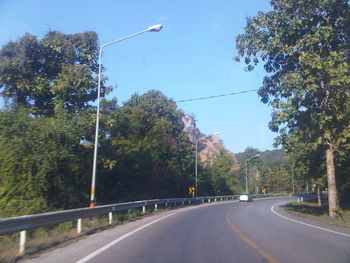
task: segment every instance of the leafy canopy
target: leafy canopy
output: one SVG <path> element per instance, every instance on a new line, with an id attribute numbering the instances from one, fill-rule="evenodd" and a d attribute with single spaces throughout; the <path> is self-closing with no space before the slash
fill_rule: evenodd
<path id="1" fill-rule="evenodd" d="M 7 104 L 16 107 L 23 106 L 29 109 L 31 114 L 42 116 L 51 116 L 60 109 L 64 109 L 70 112 L 76 112 L 80 109 L 88 108 L 90 102 L 95 100 L 97 96 L 97 80 L 96 75 L 98 71 L 98 65 L 97 61 L 98 51 L 98 45 L 97 34 L 94 32 L 86 32 L 72 35 L 51 31 L 40 40 L 36 37 L 27 33 L 18 42 L 10 42 L 3 46 L 0 52 L 0 94 L 5 100 Z M 102 95 L 107 89 L 102 85 Z"/>
<path id="2" fill-rule="evenodd" d="M 249 71 L 262 60 L 264 63 L 264 67 L 268 74 L 265 78 L 259 92 L 263 102 L 272 104 L 274 111 L 270 127 L 274 131 L 279 131 L 280 135 L 276 143 L 284 143 L 288 135 L 299 129 L 313 125 L 309 140 L 318 145 L 324 143 L 330 143 L 337 147 L 345 143 L 350 136 L 349 129 L 349 114 L 343 111 L 349 100 L 350 70 L 350 41 L 349 37 L 350 19 L 350 10 L 348 1 L 344 0 L 272 0 L 271 4 L 274 10 L 266 13 L 260 12 L 254 18 L 248 18 L 245 33 L 238 36 L 236 44 L 238 52 L 237 60 L 244 59 Z"/>

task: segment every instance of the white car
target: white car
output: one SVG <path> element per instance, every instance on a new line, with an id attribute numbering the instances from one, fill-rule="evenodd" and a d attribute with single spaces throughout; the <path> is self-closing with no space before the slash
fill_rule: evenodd
<path id="1" fill-rule="evenodd" d="M 253 197 L 249 194 L 248 193 L 244 193 L 239 196 L 239 201 L 242 202 L 251 202 L 253 201 Z"/>

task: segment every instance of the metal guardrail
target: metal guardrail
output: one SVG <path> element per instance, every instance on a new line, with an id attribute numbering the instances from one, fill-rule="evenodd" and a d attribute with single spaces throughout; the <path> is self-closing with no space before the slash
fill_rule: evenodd
<path id="1" fill-rule="evenodd" d="M 285 193 L 269 193 L 265 194 L 253 194 L 253 197 L 263 197 L 278 196 L 288 196 L 291 194 Z"/>
<path id="2" fill-rule="evenodd" d="M 146 200 L 140 201 L 120 203 L 100 206 L 74 209 L 52 212 L 30 215 L 0 219 L 0 235 L 8 234 L 18 232 L 20 232 L 20 240 L 19 255 L 24 254 L 26 239 L 26 231 L 31 229 L 70 221 L 77 220 L 77 229 L 78 235 L 81 231 L 82 218 L 98 216 L 104 214 L 109 214 L 109 224 L 112 224 L 112 214 L 113 212 L 142 207 L 142 213 L 145 213 L 147 206 L 154 205 L 155 212 L 157 210 L 157 206 L 164 204 L 166 208 L 168 204 L 174 204 L 181 203 L 181 205 L 185 205 L 186 201 L 189 204 L 195 204 L 214 201 L 215 202 L 219 201 L 232 200 L 239 197 L 239 195 L 227 195 L 225 196 L 199 197 L 193 198 L 183 198 L 161 199 Z M 255 194 L 254 197 L 260 196 L 265 197 L 280 195 L 289 195 L 287 194 Z"/>
<path id="3" fill-rule="evenodd" d="M 36 228 L 49 225 L 75 220 L 83 218 L 96 216 L 109 213 L 128 209 L 144 207 L 151 205 L 169 204 L 176 203 L 180 203 L 184 204 L 185 202 L 194 203 L 216 200 L 227 200 L 236 198 L 239 195 L 232 195 L 228 196 L 201 197 L 193 198 L 184 198 L 162 199 L 158 199 L 121 203 L 92 207 L 82 208 L 53 212 L 15 217 L 0 219 L 0 235 L 12 233 Z"/>

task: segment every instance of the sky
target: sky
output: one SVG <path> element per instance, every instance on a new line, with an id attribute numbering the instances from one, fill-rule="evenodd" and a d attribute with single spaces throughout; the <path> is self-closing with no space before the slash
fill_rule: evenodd
<path id="1" fill-rule="evenodd" d="M 231 58 L 236 55 L 235 44 L 235 36 L 243 33 L 247 17 L 255 16 L 258 11 L 271 11 L 269 0 L 122 0 L 0 0 L 0 47 L 10 41 L 16 41 L 27 32 L 40 38 L 50 30 L 71 34 L 87 31 L 94 31 L 98 33 L 100 45 L 143 30 L 154 24 L 163 24 L 163 29 L 159 32 L 148 32 L 104 48 L 102 63 L 106 69 L 103 75 L 108 77 L 107 85 L 113 85 L 115 90 L 106 97 L 110 99 L 116 96 L 120 104 L 126 101 L 135 93 L 142 94 L 151 89 L 157 89 L 175 101 L 257 89 L 261 86 L 265 73 L 261 65 L 252 72 L 244 72 L 244 62 L 238 63 Z M 218 132 L 227 149 L 234 153 L 242 152 L 247 147 L 255 147 L 262 151 L 274 149 L 272 145 L 277 134 L 268 130 L 268 123 L 271 118 L 271 107 L 261 102 L 256 92 L 211 99 L 178 103 L 178 107 L 188 114 L 195 115 L 197 126 L 201 132 L 207 135 Z"/>

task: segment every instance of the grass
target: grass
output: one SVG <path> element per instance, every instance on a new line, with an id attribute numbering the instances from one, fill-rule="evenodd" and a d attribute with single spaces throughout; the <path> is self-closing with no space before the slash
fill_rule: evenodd
<path id="1" fill-rule="evenodd" d="M 54 248 L 66 246 L 87 236 L 104 230 L 109 229 L 126 222 L 131 222 L 139 219 L 147 215 L 147 216 L 157 213 L 152 209 L 148 208 L 145 214 L 142 214 L 140 209 L 131 209 L 129 214 L 127 210 L 113 213 L 113 222 L 110 226 L 108 219 L 108 215 L 104 215 L 91 218 L 86 218 L 82 219 L 82 230 L 81 234 L 77 234 L 76 225 L 76 221 L 71 221 L 55 225 L 45 227 L 41 227 L 36 229 L 27 231 L 27 238 L 25 254 L 20 256 L 18 255 L 19 247 L 19 233 L 0 236 L 0 263 L 13 263 L 25 259 L 36 257 L 40 254 L 54 249 Z M 158 212 L 165 211 L 165 208 L 161 209 L 158 205 Z M 168 206 L 167 210 L 173 208 Z"/>
<path id="2" fill-rule="evenodd" d="M 337 214 L 338 214 L 337 218 L 332 218 L 328 216 L 328 205 L 326 204 L 320 207 L 317 205 L 317 201 L 308 201 L 299 203 L 296 202 L 290 203 L 284 206 L 287 211 L 293 214 L 303 217 L 312 219 L 331 224 L 345 227 L 350 228 L 350 206 L 348 205 L 344 206 L 339 210 Z"/>

